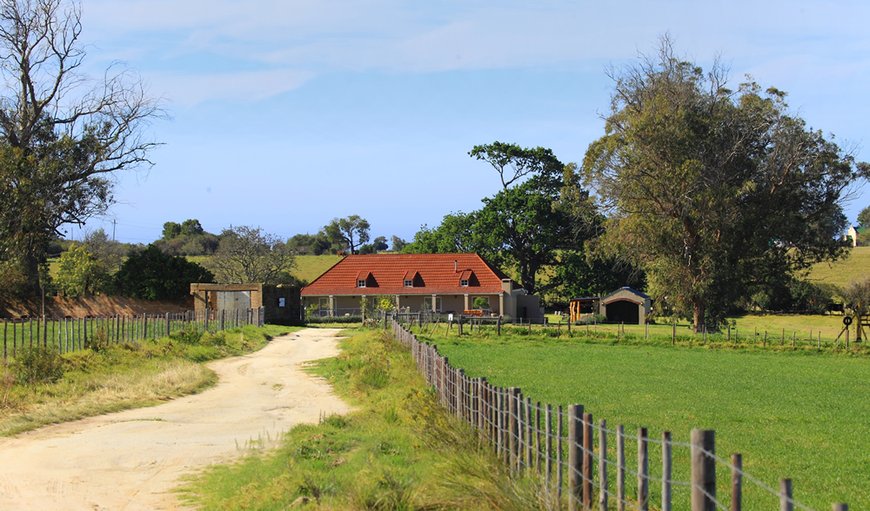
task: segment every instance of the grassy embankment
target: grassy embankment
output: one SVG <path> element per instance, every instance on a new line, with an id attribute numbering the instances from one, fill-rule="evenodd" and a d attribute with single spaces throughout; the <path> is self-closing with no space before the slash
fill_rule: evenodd
<path id="1" fill-rule="evenodd" d="M 803 351 L 793 353 L 761 351 L 718 350 L 638 343 L 631 344 L 538 336 L 430 337 L 449 360 L 472 376 L 485 376 L 496 385 L 521 387 L 525 394 L 544 403 L 561 404 L 582 403 L 596 419 L 606 418 L 610 428 L 623 423 L 631 439 L 639 426 L 649 427 L 651 438 L 659 438 L 664 430 L 672 431 L 676 441 L 687 442 L 691 428 L 716 429 L 716 452 L 725 459 L 731 452 L 742 452 L 746 471 L 776 488 L 781 477 L 793 477 L 796 499 L 817 509 L 828 509 L 834 501 L 848 502 L 855 509 L 870 509 L 870 489 L 865 480 L 870 471 L 870 453 L 865 444 L 870 431 L 870 402 L 866 397 L 870 392 L 870 358 Z M 775 508 L 777 499 L 745 483 L 745 509 Z M 688 481 L 688 449 L 675 446 L 674 479 Z M 660 473 L 660 450 L 655 444 L 650 447 L 652 474 Z M 725 495 L 729 476 L 725 467 L 719 466 L 719 486 Z M 674 498 L 687 502 L 685 488 L 676 488 Z M 637 448 L 628 443 L 626 448 L 630 466 Z M 659 497 L 659 484 L 650 484 L 654 499 Z M 635 479 L 629 478 L 631 494 Z"/>
<path id="2" fill-rule="evenodd" d="M 202 362 L 251 352 L 263 347 L 270 338 L 294 330 L 290 327 L 268 325 L 262 328 L 249 327 L 199 336 L 189 333 L 175 334 L 171 337 L 105 347 L 97 351 L 86 349 L 62 355 L 38 354 L 30 361 L 31 373 L 55 374 L 56 380 L 28 383 L 21 381 L 26 373 L 20 369 L 23 360 L 13 361 L 0 367 L 0 436 L 7 436 L 43 426 L 121 410 L 154 405 L 166 400 L 200 391 L 215 383 L 215 375 Z"/>
<path id="3" fill-rule="evenodd" d="M 205 509 L 243 509 L 276 510 L 290 508 L 353 509 L 530 509 L 542 507 L 535 483 L 527 480 L 512 484 L 503 470 L 486 451 L 481 451 L 473 433 L 443 411 L 416 371 L 408 353 L 379 330 L 354 330 L 351 337 L 342 342 L 342 352 L 339 357 L 318 362 L 311 367 L 312 373 L 325 377 L 342 397 L 355 405 L 356 411 L 344 417 L 326 417 L 317 425 L 298 426 L 287 434 L 281 447 L 265 453 L 253 453 L 236 463 L 213 467 L 191 481 L 181 492 L 188 501 Z"/>
<path id="4" fill-rule="evenodd" d="M 848 255 L 845 259 L 832 263 L 820 263 L 815 265 L 810 269 L 807 280 L 814 283 L 825 283 L 834 284 L 842 287 L 846 287 L 853 282 L 862 279 L 866 279 L 870 273 L 870 247 L 853 247 Z"/>

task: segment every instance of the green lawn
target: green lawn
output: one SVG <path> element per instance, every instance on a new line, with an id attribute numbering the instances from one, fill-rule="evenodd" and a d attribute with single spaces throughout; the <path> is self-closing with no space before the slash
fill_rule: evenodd
<path id="1" fill-rule="evenodd" d="M 659 438 L 663 430 L 672 431 L 676 441 L 687 442 L 691 428 L 716 429 L 717 453 L 722 457 L 741 451 L 747 472 L 776 488 L 781 477 L 792 477 L 797 500 L 818 509 L 829 509 L 833 501 L 847 501 L 852 509 L 870 509 L 870 486 L 865 482 L 870 471 L 870 450 L 865 443 L 870 435 L 870 357 L 826 354 L 751 352 L 660 346 L 596 344 L 577 339 L 511 336 L 472 338 L 430 338 L 451 361 L 472 376 L 485 376 L 496 385 L 521 387 L 525 394 L 544 403 L 561 404 L 582 403 L 596 419 L 605 418 L 611 428 L 623 423 L 631 436 L 639 426 L 649 427 L 651 438 Z M 751 484 L 745 484 L 745 509 L 775 509 L 778 501 Z M 676 447 L 674 477 L 688 480 L 688 454 L 685 447 Z M 718 474 L 722 495 L 727 494 L 728 473 L 720 465 Z M 660 474 L 657 444 L 651 447 L 653 474 Z M 687 509 L 685 488 L 675 490 L 675 498 L 684 500 L 675 509 Z M 632 464 L 637 445 L 627 441 L 628 462 Z M 658 498 L 660 485 L 651 483 L 653 498 Z"/>

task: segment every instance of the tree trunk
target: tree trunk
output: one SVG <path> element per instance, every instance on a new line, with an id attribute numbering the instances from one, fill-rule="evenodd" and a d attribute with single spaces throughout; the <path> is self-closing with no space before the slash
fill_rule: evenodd
<path id="1" fill-rule="evenodd" d="M 694 299 L 693 302 L 693 328 L 695 333 L 699 333 L 702 332 L 703 327 L 705 320 L 705 309 L 706 309 L 704 301 L 701 299 Z"/>

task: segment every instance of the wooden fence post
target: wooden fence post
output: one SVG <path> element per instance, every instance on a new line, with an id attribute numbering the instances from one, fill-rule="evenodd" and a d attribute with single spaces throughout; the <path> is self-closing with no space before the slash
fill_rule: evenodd
<path id="1" fill-rule="evenodd" d="M 607 460 L 607 427 L 606 420 L 602 419 L 599 423 L 599 461 L 598 465 L 599 489 L 598 501 L 599 505 L 599 511 L 608 511 L 608 489 Z"/>
<path id="2" fill-rule="evenodd" d="M 535 441 L 536 459 L 535 464 L 537 469 L 537 473 L 541 474 L 543 469 L 542 464 L 542 431 L 541 418 L 542 406 L 540 401 L 536 401 L 535 410 L 535 435 L 536 437 Z"/>
<path id="3" fill-rule="evenodd" d="M 583 438 L 582 469 L 582 495 L 583 505 L 585 509 L 591 509 L 592 505 L 593 471 L 593 417 L 591 413 L 585 413 L 582 415 L 583 421 Z"/>
<path id="4" fill-rule="evenodd" d="M 563 483 L 563 439 L 562 432 L 564 428 L 563 425 L 563 420 L 564 414 L 562 405 L 558 405 L 556 415 L 556 477 L 557 499 L 561 502 Z"/>
<path id="5" fill-rule="evenodd" d="M 552 404 L 546 404 L 545 421 L 545 443 L 546 447 L 545 452 L 545 472 L 548 488 L 552 488 L 553 450 L 552 425 Z"/>
<path id="6" fill-rule="evenodd" d="M 625 470 L 626 466 L 625 459 L 625 441 L 624 428 L 621 424 L 617 426 L 616 432 L 617 444 L 617 453 L 616 457 L 617 461 L 617 511 L 625 511 L 626 492 L 625 485 Z"/>
<path id="7" fill-rule="evenodd" d="M 532 411 L 532 403 L 531 398 L 526 397 L 525 402 L 524 414 L 525 422 L 525 459 L 526 469 L 529 470 L 533 465 L 533 434 Z"/>
<path id="8" fill-rule="evenodd" d="M 171 334 L 171 317 L 170 313 L 167 312 L 165 315 L 166 327 L 166 335 L 168 338 Z"/>
<path id="9" fill-rule="evenodd" d="M 583 432 L 583 405 L 574 404 L 569 406 L 568 411 L 568 465 L 569 469 L 568 480 L 568 507 L 569 511 L 575 511 L 580 509 L 581 501 L 585 498 L 582 494 L 584 485 L 582 480 L 583 474 L 583 463 L 581 450 L 581 446 L 584 445 Z"/>
<path id="10" fill-rule="evenodd" d="M 509 421 L 509 426 L 510 466 L 512 471 L 516 471 L 520 463 L 519 449 L 520 443 L 519 416 L 519 406 L 518 408 L 520 389 L 512 386 L 509 390 L 509 403 L 508 407 Z"/>
<path id="11" fill-rule="evenodd" d="M 672 486 L 671 482 L 672 472 L 672 455 L 671 434 L 668 430 L 662 433 L 662 484 L 661 511 L 672 511 Z"/>
<path id="12" fill-rule="evenodd" d="M 715 453 L 715 432 L 711 430 L 705 430 L 693 429 L 691 433 L 691 511 L 716 511 L 716 505 L 715 496 L 716 492 L 715 461 L 713 457 Z"/>
<path id="13" fill-rule="evenodd" d="M 731 458 L 731 511 L 742 511 L 742 455 L 739 453 L 734 453 Z"/>
<path id="14" fill-rule="evenodd" d="M 644 427 L 638 428 L 638 458 L 637 481 L 637 490 L 638 508 L 642 511 L 647 511 L 649 507 L 649 467 L 648 444 L 648 430 Z"/>
<path id="15" fill-rule="evenodd" d="M 832 505 L 832 511 L 848 511 L 848 507 L 847 504 L 843 503 L 836 503 Z"/>
<path id="16" fill-rule="evenodd" d="M 792 498 L 792 479 L 782 479 L 780 482 L 780 511 L 794 511 L 794 502 Z"/>

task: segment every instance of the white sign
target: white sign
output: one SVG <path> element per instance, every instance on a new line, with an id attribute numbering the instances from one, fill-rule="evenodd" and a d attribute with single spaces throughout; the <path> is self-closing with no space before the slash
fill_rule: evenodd
<path id="1" fill-rule="evenodd" d="M 454 318 L 453 319 L 453 315 L 454 314 L 450 313 L 448 315 L 448 320 L 449 322 L 453 322 Z"/>
<path id="2" fill-rule="evenodd" d="M 279 297 L 278 300 L 278 307 L 280 308 L 284 308 L 286 305 L 286 298 L 284 297 Z"/>

